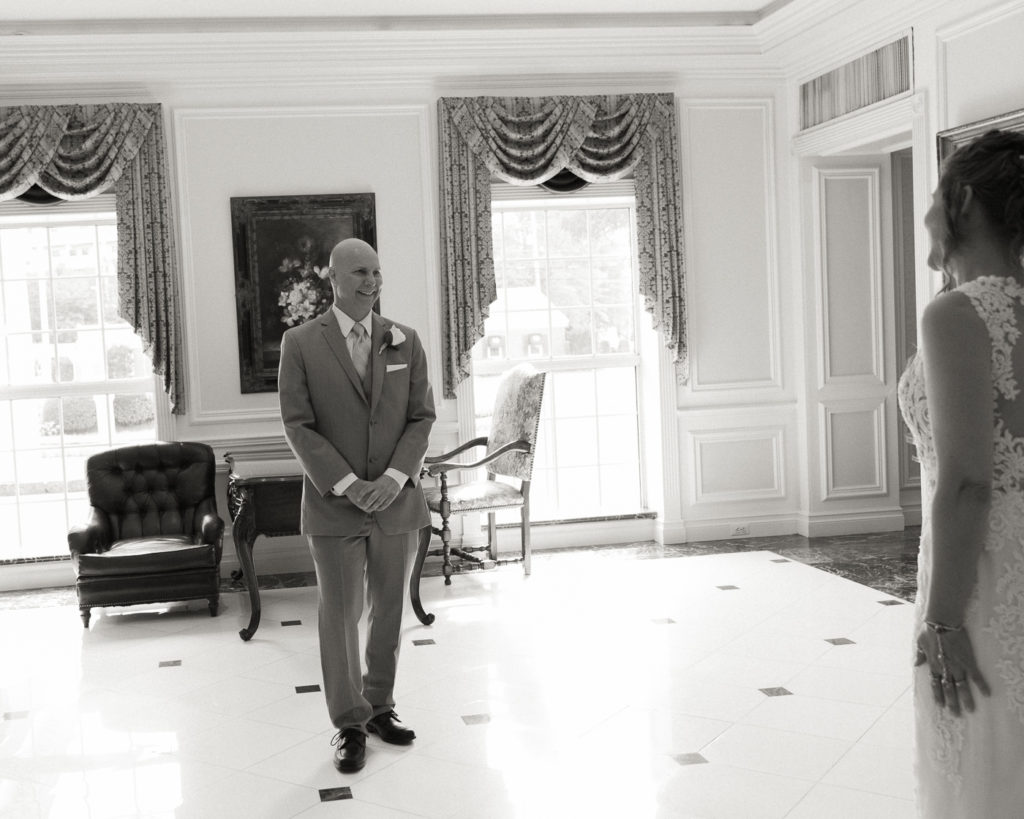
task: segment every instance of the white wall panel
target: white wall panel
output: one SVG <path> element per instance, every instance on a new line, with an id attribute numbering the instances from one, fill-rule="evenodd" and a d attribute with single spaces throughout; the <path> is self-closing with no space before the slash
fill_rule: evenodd
<path id="1" fill-rule="evenodd" d="M 230 211 L 230 197 L 374 192 L 378 247 L 385 278 L 381 312 L 419 329 L 438 379 L 441 359 L 429 331 L 433 323 L 428 270 L 433 256 L 424 252 L 435 245 L 427 224 L 430 205 L 426 109 L 421 106 L 374 107 L 287 109 L 186 109 L 175 112 L 175 129 L 181 222 L 185 313 L 187 327 L 190 400 L 188 423 L 198 425 L 279 420 L 277 393 L 240 394 Z M 367 163 L 368 156 L 387 156 L 387 163 Z"/>
<path id="2" fill-rule="evenodd" d="M 697 432 L 692 435 L 695 503 L 760 500 L 782 498 L 785 492 L 785 480 L 783 460 L 784 436 L 782 426 L 757 430 L 741 429 L 711 432 Z"/>
<path id="3" fill-rule="evenodd" d="M 691 388 L 696 391 L 780 386 L 780 335 L 777 279 L 772 107 L 769 101 L 720 100 L 687 102 L 683 106 L 684 197 L 687 210 L 689 329 L 691 348 Z"/>
<path id="4" fill-rule="evenodd" d="M 877 382 L 884 381 L 884 365 L 882 357 L 880 279 L 881 250 L 879 245 L 878 174 L 874 169 L 833 171 L 819 171 L 819 191 L 822 223 L 820 250 L 823 336 L 825 353 L 822 359 L 825 369 L 822 375 L 823 384 L 868 378 Z"/>
<path id="5" fill-rule="evenodd" d="M 821 409 L 825 461 L 822 473 L 826 478 L 822 494 L 824 500 L 881 495 L 887 494 L 884 402 L 876 404 L 869 400 L 861 402 L 848 402 L 841 405 L 823 405 Z"/>

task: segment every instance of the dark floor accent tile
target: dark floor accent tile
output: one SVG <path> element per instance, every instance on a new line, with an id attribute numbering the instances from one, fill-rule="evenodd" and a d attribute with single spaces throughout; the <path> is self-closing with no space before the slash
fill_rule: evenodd
<path id="1" fill-rule="evenodd" d="M 413 639 L 413 645 L 417 646 L 434 645 L 436 644 L 434 639 Z"/>
<path id="2" fill-rule="evenodd" d="M 296 693 L 300 694 L 317 692 L 321 691 L 321 686 L 318 684 L 313 684 L 309 685 L 304 685 L 296 686 L 295 689 Z"/>
<path id="3" fill-rule="evenodd" d="M 337 801 L 349 799 L 353 798 L 350 787 L 339 787 L 323 789 L 318 790 L 321 802 Z"/>
<path id="4" fill-rule="evenodd" d="M 792 695 L 792 692 L 783 687 L 770 687 L 758 689 L 767 696 L 771 697 Z"/>
<path id="5" fill-rule="evenodd" d="M 28 717 L 30 711 L 12 711 L 10 712 L 5 712 L 2 717 L 4 721 L 10 721 L 18 719 L 24 719 Z"/>
<path id="6" fill-rule="evenodd" d="M 462 719 L 466 725 L 472 725 L 485 724 L 491 722 L 491 716 L 485 713 L 483 714 L 462 715 Z"/>
<path id="7" fill-rule="evenodd" d="M 772 559 L 771 562 L 776 563 L 791 563 L 792 561 L 786 558 L 775 558 L 777 559 Z"/>
<path id="8" fill-rule="evenodd" d="M 843 645 L 850 645 L 856 642 L 844 637 L 838 638 L 829 638 L 824 641 L 836 646 Z"/>
<path id="9" fill-rule="evenodd" d="M 182 665 L 182 660 L 170 660 L 166 661 L 159 661 L 159 667 L 177 667 Z"/>
<path id="10" fill-rule="evenodd" d="M 300 626 L 303 622 L 300 620 L 288 620 L 280 622 L 282 627 L 296 626 Z"/>
<path id="11" fill-rule="evenodd" d="M 683 766 L 698 764 L 707 764 L 708 760 L 699 753 L 694 752 L 675 755 L 673 758 L 677 763 Z"/>
<path id="12" fill-rule="evenodd" d="M 738 590 L 740 587 L 733 585 L 720 585 L 716 587 L 721 590 Z"/>
<path id="13" fill-rule="evenodd" d="M 670 618 L 653 618 L 652 623 L 661 625 L 674 624 L 677 622 Z"/>
<path id="14" fill-rule="evenodd" d="M 877 601 L 882 605 L 889 606 L 894 606 L 903 605 L 905 601 L 897 600 L 881 600 Z"/>

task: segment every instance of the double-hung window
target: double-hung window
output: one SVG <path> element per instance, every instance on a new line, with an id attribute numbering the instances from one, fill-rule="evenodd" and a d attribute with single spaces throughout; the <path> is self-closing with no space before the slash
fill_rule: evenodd
<path id="1" fill-rule="evenodd" d="M 548 372 L 531 492 L 532 521 L 594 519 L 632 515 L 644 510 L 638 402 L 638 343 L 639 301 L 636 272 L 635 205 L 631 182 L 612 186 L 594 186 L 573 194 L 556 195 L 504 185 L 492 187 L 493 243 L 498 299 L 491 305 L 484 336 L 473 350 L 473 381 L 477 434 L 486 434 L 497 383 L 502 373 L 524 360 Z"/>
<path id="2" fill-rule="evenodd" d="M 116 445 L 157 440 L 157 400 L 164 400 L 138 335 L 118 315 L 116 266 L 117 242 L 113 195 L 47 206 L 8 202 L 0 204 L 0 503 L 0 563 L 66 556 L 68 526 L 85 522 L 88 509 L 84 462 L 90 455 Z"/>

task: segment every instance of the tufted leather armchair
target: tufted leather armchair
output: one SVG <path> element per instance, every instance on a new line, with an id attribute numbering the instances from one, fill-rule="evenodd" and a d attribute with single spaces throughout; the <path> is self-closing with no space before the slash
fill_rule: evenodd
<path id="1" fill-rule="evenodd" d="M 525 575 L 531 571 L 530 518 L 529 494 L 546 374 L 538 371 L 530 363 L 523 363 L 505 373 L 498 387 L 492 414 L 491 427 L 487 436 L 472 439 L 443 454 L 425 458 L 420 478 L 439 478 L 439 486 L 424 488 L 428 509 L 441 517 L 441 527 L 428 526 L 420 531 L 418 552 L 410 580 L 410 594 L 415 614 L 425 624 L 433 623 L 434 615 L 425 613 L 420 602 L 419 583 L 425 556 L 443 555 L 444 583 L 450 585 L 453 572 L 510 563 L 522 563 Z M 488 523 L 488 541 L 485 547 L 451 547 L 450 515 L 487 511 Z M 520 511 L 521 553 L 517 558 L 498 559 L 495 515 L 498 510 L 518 507 Z M 447 479 L 449 472 L 476 469 L 486 465 L 487 479 L 449 486 Z M 452 461 L 455 456 L 478 447 L 485 447 L 485 456 L 471 463 Z M 428 550 L 432 533 L 440 536 L 443 544 L 439 550 Z M 481 559 L 472 553 L 486 551 L 489 559 Z M 457 565 L 450 560 L 453 555 L 461 559 Z M 511 478 L 511 482 L 499 480 L 499 477 Z"/>
<path id="2" fill-rule="evenodd" d="M 216 510 L 214 453 L 208 445 L 189 442 L 160 442 L 117 448 L 91 456 L 87 462 L 87 488 L 92 509 L 89 523 L 69 530 L 68 543 L 76 575 L 80 613 L 85 627 L 89 625 L 91 607 L 119 606 L 207 598 L 211 615 L 216 616 L 219 602 L 219 573 L 224 525 Z"/>

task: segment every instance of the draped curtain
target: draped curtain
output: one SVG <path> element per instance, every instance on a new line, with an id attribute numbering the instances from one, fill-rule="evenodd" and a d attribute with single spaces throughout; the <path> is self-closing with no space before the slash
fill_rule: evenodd
<path id="1" fill-rule="evenodd" d="M 182 414 L 185 410 L 177 287 L 177 271 L 160 104 L 106 104 L 102 105 L 20 106 L 0 109 L 0 201 L 15 198 L 36 186 L 59 198 L 69 200 L 85 199 L 112 190 L 116 198 L 118 241 L 117 275 L 120 313 L 140 337 L 157 374 L 161 376 L 174 413 Z"/>
<path id="2" fill-rule="evenodd" d="M 438 105 L 440 165 L 442 317 L 444 330 L 444 395 L 454 399 L 456 386 L 469 374 L 472 346 L 484 335 L 484 322 L 496 294 L 492 247 L 490 182 L 492 177 L 517 185 L 537 185 L 566 168 L 588 182 L 612 181 L 633 173 L 636 193 L 640 292 L 656 328 L 661 326 L 666 343 L 685 379 L 687 366 L 685 323 L 684 264 L 679 146 L 673 94 L 634 94 L 606 96 L 506 97 L 440 98 Z"/>

